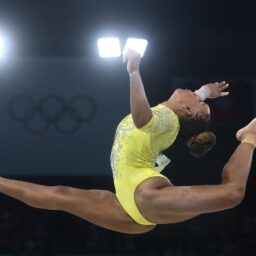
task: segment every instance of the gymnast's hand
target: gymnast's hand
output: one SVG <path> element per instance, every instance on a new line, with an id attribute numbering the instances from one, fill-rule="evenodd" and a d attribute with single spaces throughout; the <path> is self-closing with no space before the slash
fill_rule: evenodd
<path id="1" fill-rule="evenodd" d="M 141 59 L 141 55 L 137 52 L 131 49 L 127 49 L 129 50 L 123 55 L 123 62 L 126 62 L 127 60 L 127 70 L 129 74 L 131 74 L 135 72 L 139 72 L 139 68 Z"/>
<path id="2" fill-rule="evenodd" d="M 222 82 L 220 82 L 210 83 L 203 86 L 208 88 L 210 92 L 209 91 L 209 95 L 210 96 L 206 97 L 212 99 L 222 97 L 229 95 L 229 92 L 225 91 L 228 88 L 229 84 L 224 81 Z"/>
<path id="3" fill-rule="evenodd" d="M 229 84 L 228 84 L 224 81 L 219 83 L 220 82 L 211 83 L 201 86 L 201 88 L 200 89 L 195 91 L 194 93 L 196 94 L 199 101 L 203 101 L 207 99 L 208 98 L 212 99 L 220 97 L 226 96 L 230 93 L 226 91 L 224 91 L 228 88 Z"/>

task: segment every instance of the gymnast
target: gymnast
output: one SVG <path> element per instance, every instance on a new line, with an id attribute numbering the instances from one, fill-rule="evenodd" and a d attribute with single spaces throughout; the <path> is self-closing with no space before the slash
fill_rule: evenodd
<path id="1" fill-rule="evenodd" d="M 245 193 L 247 180 L 251 167 L 253 153 L 256 146 L 256 117 L 248 125 L 238 131 L 236 136 L 240 143 L 228 161 L 223 168 L 221 184 L 212 185 L 176 186 L 160 173 L 170 160 L 162 152 L 173 144 L 177 136 L 181 136 L 185 141 L 192 155 L 200 157 L 209 152 L 215 143 L 216 137 L 209 129 L 210 121 L 210 109 L 204 100 L 228 95 L 226 82 L 206 84 L 196 91 L 177 89 L 168 100 L 150 108 L 139 72 L 141 56 L 133 50 L 129 50 L 125 56 L 127 60 L 127 68 L 130 78 L 130 103 L 131 113 L 120 122 L 117 128 L 111 154 L 111 163 L 116 193 L 103 190 L 87 190 L 63 186 L 46 186 L 5 178 L 0 178 L 0 192 L 35 208 L 68 212 L 98 226 L 122 233 L 135 234 L 143 233 L 153 230 L 157 224 L 167 224 L 176 223 L 191 219 L 202 214 L 220 211 L 237 206 L 242 200 Z"/>

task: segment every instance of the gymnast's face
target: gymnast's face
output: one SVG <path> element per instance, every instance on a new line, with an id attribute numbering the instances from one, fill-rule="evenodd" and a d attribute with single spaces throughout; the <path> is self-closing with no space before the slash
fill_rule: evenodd
<path id="1" fill-rule="evenodd" d="M 177 89 L 172 95 L 170 99 L 175 105 L 178 110 L 179 114 L 182 115 L 193 116 L 199 113 L 202 113 L 206 115 L 210 115 L 210 110 L 209 106 L 205 103 L 199 101 L 195 93 L 190 90 L 186 89 Z"/>

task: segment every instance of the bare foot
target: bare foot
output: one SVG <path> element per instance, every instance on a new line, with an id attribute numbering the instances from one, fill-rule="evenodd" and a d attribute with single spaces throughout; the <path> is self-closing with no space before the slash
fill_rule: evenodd
<path id="1" fill-rule="evenodd" d="M 256 118 L 254 118 L 248 125 L 240 129 L 236 134 L 236 138 L 240 141 L 242 141 L 245 137 L 249 136 L 252 137 L 256 137 Z"/>

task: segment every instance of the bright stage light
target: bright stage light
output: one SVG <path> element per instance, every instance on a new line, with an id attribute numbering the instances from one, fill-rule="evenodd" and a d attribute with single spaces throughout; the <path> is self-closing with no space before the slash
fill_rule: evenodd
<path id="1" fill-rule="evenodd" d="M 148 43 L 148 41 L 144 39 L 128 38 L 125 45 L 123 52 L 124 56 L 129 48 L 130 49 L 134 50 L 139 53 L 140 53 L 142 57 L 143 56 L 147 47 Z"/>
<path id="2" fill-rule="evenodd" d="M 121 55 L 121 53 L 120 42 L 118 38 L 102 38 L 98 39 L 98 44 L 99 56 L 103 58 L 120 57 Z"/>
<path id="3" fill-rule="evenodd" d="M 0 37 L 0 58 L 2 56 L 4 51 L 4 46 L 3 39 L 4 38 Z"/>

